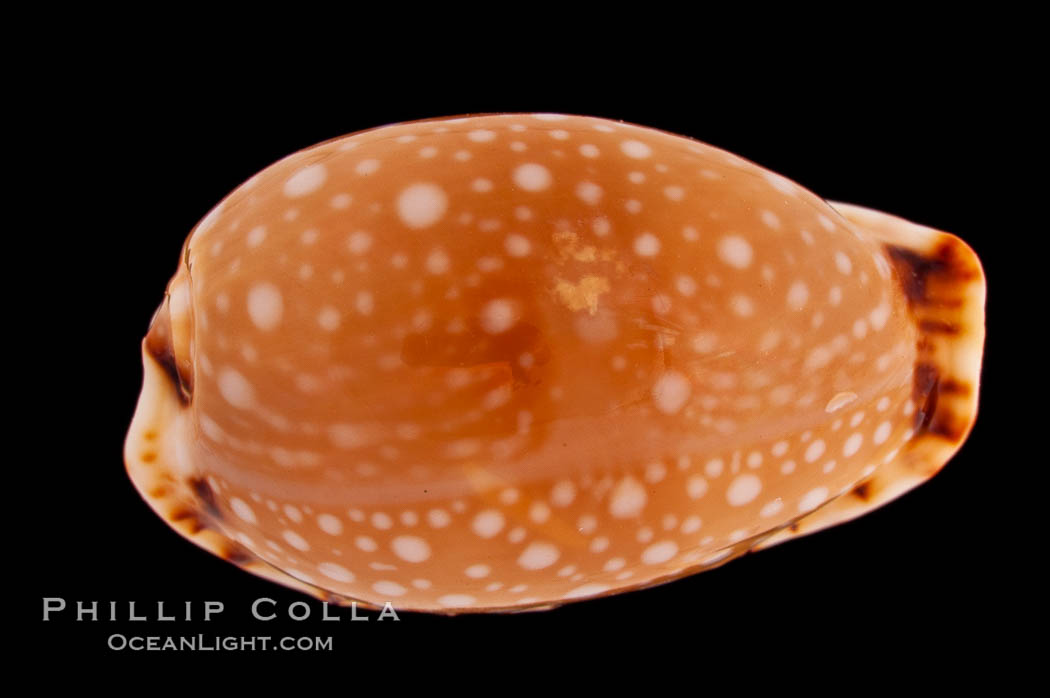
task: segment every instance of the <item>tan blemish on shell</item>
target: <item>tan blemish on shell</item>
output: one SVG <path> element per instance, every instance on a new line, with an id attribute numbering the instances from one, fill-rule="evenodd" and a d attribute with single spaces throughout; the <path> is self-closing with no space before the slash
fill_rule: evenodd
<path id="1" fill-rule="evenodd" d="M 583 277 L 575 284 L 563 279 L 557 279 L 554 291 L 560 302 L 573 312 L 585 309 L 592 315 L 596 314 L 598 307 L 598 301 L 601 294 L 609 292 L 611 287 L 607 278 L 598 276 L 589 275 Z"/>
<path id="2" fill-rule="evenodd" d="M 610 247 L 599 250 L 596 246 L 582 243 L 578 234 L 571 230 L 556 230 L 552 235 L 552 240 L 558 252 L 560 262 L 564 262 L 571 258 L 580 262 L 609 261 L 615 257 L 616 251 Z"/>

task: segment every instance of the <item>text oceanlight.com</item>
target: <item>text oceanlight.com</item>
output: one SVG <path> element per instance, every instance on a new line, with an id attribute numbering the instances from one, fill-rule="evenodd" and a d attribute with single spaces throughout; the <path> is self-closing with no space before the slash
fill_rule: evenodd
<path id="1" fill-rule="evenodd" d="M 116 633 L 107 637 L 107 645 L 111 650 L 126 651 L 263 651 L 272 650 L 295 651 L 332 651 L 333 647 L 333 637 L 299 637 L 285 636 L 281 637 L 259 636 L 210 636 L 202 634 L 183 636 L 151 636 L 127 635 Z"/>

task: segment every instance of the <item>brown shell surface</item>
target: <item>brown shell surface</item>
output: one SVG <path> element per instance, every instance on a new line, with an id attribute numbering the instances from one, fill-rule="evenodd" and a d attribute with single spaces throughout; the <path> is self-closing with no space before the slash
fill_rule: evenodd
<path id="1" fill-rule="evenodd" d="M 189 235 L 177 272 L 143 342 L 144 386 L 125 446 L 131 480 L 158 514 L 189 539 L 250 571 L 325 599 L 446 613 L 537 608 L 656 584 L 723 563 L 739 554 L 853 518 L 903 493 L 936 473 L 963 442 L 975 418 L 983 335 L 984 279 L 975 254 L 956 237 L 861 207 L 828 203 L 781 176 L 706 144 L 641 126 L 582 116 L 507 114 L 397 124 L 338 138 L 294 154 L 265 169 L 225 198 Z"/>

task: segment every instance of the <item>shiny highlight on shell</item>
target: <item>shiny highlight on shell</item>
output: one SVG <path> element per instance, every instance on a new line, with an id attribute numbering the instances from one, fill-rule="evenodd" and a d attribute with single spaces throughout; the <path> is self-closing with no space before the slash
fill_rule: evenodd
<path id="1" fill-rule="evenodd" d="M 933 476 L 958 449 L 974 424 L 984 329 L 984 277 L 976 254 L 957 237 L 879 212 L 823 200 L 786 178 L 709 145 L 653 129 L 598 118 L 549 114 L 501 114 L 395 124 L 334 139 L 279 160 L 229 194 L 194 229 L 143 344 L 144 385 L 126 443 L 127 472 L 149 505 L 183 536 L 249 571 L 327 600 L 446 613 L 535 609 L 659 584 L 869 512 Z"/>

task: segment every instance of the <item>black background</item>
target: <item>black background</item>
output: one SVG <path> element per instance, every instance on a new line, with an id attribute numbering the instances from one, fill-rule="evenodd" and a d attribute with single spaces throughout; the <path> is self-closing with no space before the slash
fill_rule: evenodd
<path id="1" fill-rule="evenodd" d="M 1001 465 L 1003 438 L 1011 431 L 1007 377 L 1000 331 L 1017 311 L 999 285 L 1011 271 L 1001 211 L 1011 192 L 1011 88 L 980 61 L 962 62 L 933 55 L 903 64 L 837 72 L 831 57 L 806 66 L 773 56 L 754 69 L 702 61 L 688 52 L 646 62 L 593 54 L 547 63 L 505 65 L 492 57 L 470 55 L 398 66 L 389 60 L 364 62 L 349 56 L 320 74 L 307 59 L 258 66 L 247 55 L 199 70 L 179 61 L 140 64 L 137 52 L 104 51 L 96 46 L 46 73 L 34 86 L 43 137 L 29 142 L 41 167 L 31 194 L 40 198 L 27 231 L 53 265 L 38 276 L 40 327 L 31 346 L 39 388 L 28 398 L 30 438 L 44 449 L 28 469 L 34 511 L 22 532 L 31 551 L 18 562 L 31 586 L 18 604 L 41 648 L 56 658 L 132 655 L 105 649 L 109 634 L 334 635 L 335 656 L 373 667 L 405 654 L 449 659 L 462 667 L 490 650 L 558 655 L 564 645 L 636 649 L 674 642 L 698 653 L 720 648 L 756 658 L 802 648 L 835 647 L 860 661 L 876 652 L 921 657 L 947 644 L 995 644 L 987 628 L 998 619 L 1016 581 L 1003 561 L 1006 500 L 1016 481 L 993 475 Z M 550 111 L 611 117 L 688 135 L 739 154 L 797 181 L 823 197 L 876 208 L 959 235 L 978 252 L 989 280 L 988 331 L 979 420 L 959 454 L 929 483 L 859 520 L 733 562 L 722 568 L 657 588 L 536 613 L 448 618 L 405 613 L 400 622 L 321 623 L 319 602 L 254 577 L 194 546 L 169 529 L 138 496 L 123 470 L 122 445 L 141 384 L 140 341 L 175 269 L 180 246 L 195 222 L 237 184 L 284 155 L 331 137 L 391 122 L 445 115 L 503 111 Z M 69 611 L 48 624 L 39 620 L 44 596 L 87 601 L 135 601 L 151 615 L 159 599 L 179 608 L 186 601 L 222 600 L 227 610 L 213 623 L 73 622 Z M 252 620 L 248 605 L 261 595 L 276 599 L 280 608 L 307 599 L 314 615 L 306 622 Z"/>

